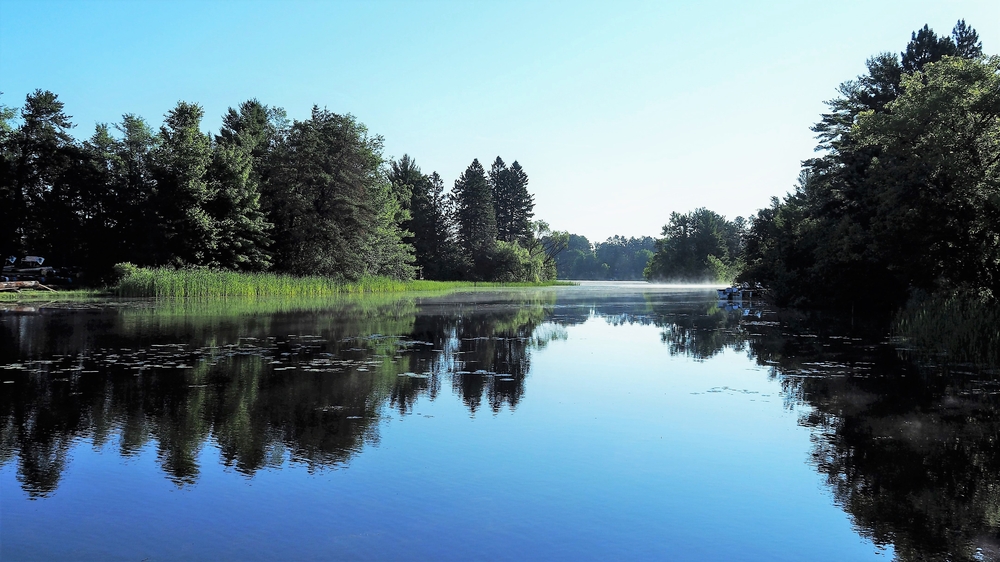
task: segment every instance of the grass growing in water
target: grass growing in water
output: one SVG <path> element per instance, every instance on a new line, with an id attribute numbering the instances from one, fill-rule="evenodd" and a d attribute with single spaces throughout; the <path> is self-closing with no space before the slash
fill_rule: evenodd
<path id="1" fill-rule="evenodd" d="M 951 360 L 996 366 L 1000 366 L 1000 308 L 996 300 L 963 293 L 949 295 L 936 295 L 921 303 L 909 306 L 897 315 L 893 331 L 895 336 L 916 347 L 945 353 Z"/>
<path id="2" fill-rule="evenodd" d="M 321 297 L 347 294 L 400 292 L 409 291 L 440 291 L 460 288 L 483 287 L 520 287 L 570 284 L 565 282 L 529 283 L 499 283 L 449 282 L 421 280 L 404 281 L 381 277 L 366 277 L 353 282 L 324 277 L 301 277 L 271 273 L 256 273 L 217 271 L 197 269 L 179 270 L 164 268 L 149 269 L 134 267 L 124 268 L 121 280 L 110 289 L 113 294 L 124 297 L 189 298 L 204 299 L 222 298 L 300 297 Z"/>

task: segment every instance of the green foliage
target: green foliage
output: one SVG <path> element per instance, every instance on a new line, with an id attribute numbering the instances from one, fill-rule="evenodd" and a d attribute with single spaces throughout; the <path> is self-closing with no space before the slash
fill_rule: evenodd
<path id="1" fill-rule="evenodd" d="M 920 30 L 913 32 L 910 42 L 901 54 L 901 63 L 904 71 L 910 73 L 919 72 L 928 64 L 940 61 L 944 56 L 959 57 L 971 59 L 980 57 L 983 53 L 977 32 L 972 28 L 967 26 L 964 19 L 958 21 L 952 32 L 951 36 L 938 36 L 926 25 Z"/>
<path id="2" fill-rule="evenodd" d="M 495 283 L 445 282 L 422 280 L 401 280 L 389 277 L 365 276 L 352 281 L 329 277 L 313 276 L 305 277 L 274 273 L 225 271 L 202 268 L 175 269 L 169 268 L 140 268 L 128 263 L 116 264 L 114 269 L 120 277 L 110 290 L 116 295 L 124 297 L 186 298 L 201 299 L 238 298 L 308 298 L 360 293 L 382 293 L 412 291 L 438 291 L 472 287 L 486 287 L 551 284 L 546 282 L 512 278 Z"/>
<path id="3" fill-rule="evenodd" d="M 211 265 L 211 257 L 217 248 L 218 227 L 207 210 L 207 204 L 215 194 L 208 180 L 208 169 L 212 159 L 211 138 L 199 130 L 204 111 L 198 104 L 179 102 L 177 106 L 167 114 L 159 133 L 161 141 L 153 155 L 153 176 L 156 186 L 153 195 L 159 228 L 162 232 L 161 244 L 156 249 L 158 262 L 176 265 Z"/>
<path id="4" fill-rule="evenodd" d="M 134 264 L 127 262 L 122 262 L 114 265 L 112 269 L 113 279 L 118 282 L 126 278 L 132 277 L 140 273 L 140 268 Z"/>
<path id="5" fill-rule="evenodd" d="M 948 58 L 925 66 L 922 73 L 905 75 L 902 82 L 903 93 L 883 114 L 867 111 L 860 114 L 853 134 L 860 146 L 874 148 L 879 156 L 872 158 L 867 172 L 871 205 L 878 206 L 870 223 L 874 248 L 883 262 L 888 261 L 892 270 L 919 288 L 965 285 L 980 286 L 1000 294 L 1000 92 L 1000 56 L 987 60 Z"/>
<path id="6" fill-rule="evenodd" d="M 710 274 L 709 279 L 718 283 L 730 284 L 734 282 L 738 276 L 742 268 L 742 263 L 738 260 L 733 260 L 727 262 L 711 254 L 706 257 L 706 260 Z"/>
<path id="7" fill-rule="evenodd" d="M 268 142 L 268 109 L 254 99 L 241 105 L 239 114 L 230 108 L 214 146 L 211 173 L 215 195 L 208 206 L 218 229 L 217 246 L 211 261 L 216 266 L 238 270 L 265 270 L 272 264 L 267 249 L 270 244 L 269 233 L 273 225 L 266 220 L 261 204 L 259 163 L 255 170 L 255 161 L 259 162 L 261 147 Z"/>
<path id="8" fill-rule="evenodd" d="M 371 204 L 375 212 L 375 221 L 365 245 L 365 275 L 389 277 L 395 279 L 411 279 L 414 274 L 414 259 L 412 246 L 404 242 L 404 237 L 412 236 L 399 225 L 409 219 L 409 212 L 403 209 L 390 183 L 383 181 L 374 185 L 371 194 Z"/>
<path id="9" fill-rule="evenodd" d="M 490 257 L 491 264 L 493 269 L 489 277 L 498 281 L 521 281 L 531 274 L 527 271 L 531 268 L 531 260 L 528 251 L 522 248 L 515 242 L 497 241 Z M 534 279 L 537 280 L 537 272 Z"/>
<path id="10" fill-rule="evenodd" d="M 611 237 L 604 242 L 593 244 L 584 236 L 569 234 L 567 238 L 567 249 L 556 257 L 558 276 L 565 279 L 622 280 L 643 280 L 643 272 L 653 254 L 655 247 L 655 240 L 651 237 L 627 238 L 620 236 Z"/>
<path id="11" fill-rule="evenodd" d="M 497 226 L 497 239 L 504 242 L 527 241 L 532 235 L 532 221 L 534 204 L 533 197 L 527 190 L 528 176 L 516 160 L 509 169 L 498 155 L 489 172 L 489 181 Z"/>
<path id="12" fill-rule="evenodd" d="M 60 235 L 73 233 L 58 231 L 69 210 L 67 206 L 74 199 L 67 189 L 66 176 L 78 155 L 69 132 L 73 125 L 63 110 L 64 106 L 52 92 L 37 90 L 27 96 L 20 113 L 20 126 L 3 134 L 3 175 L 0 190 L 0 250 L 5 256 L 23 254 L 29 251 L 50 251 Z M 10 126 L 10 110 L 5 108 L 4 129 Z"/>
<path id="13" fill-rule="evenodd" d="M 269 199 L 268 216 L 274 226 L 274 261 L 277 269 L 300 275 L 334 275 L 356 280 L 371 270 L 388 270 L 405 277 L 409 271 L 399 259 L 400 231 L 385 224 L 397 210 L 386 191 L 387 180 L 382 171 L 382 137 L 369 135 L 365 126 L 349 115 L 340 115 L 314 107 L 310 119 L 293 123 L 284 142 L 275 150 L 272 169 L 264 190 Z"/>
<path id="14" fill-rule="evenodd" d="M 412 233 L 406 240 L 412 243 L 416 265 L 422 278 L 437 279 L 454 279 L 460 277 L 457 246 L 452 233 L 447 199 L 443 193 L 444 183 L 436 171 L 426 176 L 407 154 L 397 161 L 391 161 L 388 177 L 403 207 L 409 211 L 409 217 L 401 223 L 402 230 Z"/>
<path id="15" fill-rule="evenodd" d="M 486 279 L 490 267 L 487 257 L 492 251 L 497 238 L 496 220 L 492 197 L 492 193 L 483 168 L 476 158 L 455 182 L 452 197 L 459 244 L 470 262 L 467 266 L 473 279 Z"/>
<path id="16" fill-rule="evenodd" d="M 894 336 L 908 345 L 925 353 L 945 353 L 951 361 L 975 363 L 1000 367 L 1000 303 L 994 298 L 965 290 L 948 294 L 937 294 L 923 300 L 910 303 L 896 315 L 893 330 Z"/>
<path id="17" fill-rule="evenodd" d="M 854 304 L 887 307 L 902 305 L 911 291 L 951 291 L 960 286 L 996 294 L 1000 288 L 1000 126 L 1000 58 L 982 59 L 976 32 L 960 21 L 951 38 L 936 37 L 927 27 L 915 33 L 901 64 L 893 55 L 881 55 L 868 61 L 868 74 L 840 86 L 841 97 L 830 102 L 831 111 L 814 127 L 825 155 L 806 162 L 795 192 L 754 216 L 746 241 L 745 268 L 739 279 L 764 283 L 779 303 L 816 306 L 847 306 Z"/>
<path id="18" fill-rule="evenodd" d="M 251 99 L 227 111 L 217 136 L 202 133 L 203 108 L 196 104 L 179 101 L 156 131 L 138 116 L 128 114 L 116 125 L 98 124 L 91 138 L 79 143 L 68 132 L 73 126 L 54 93 L 39 90 L 29 95 L 20 111 L 0 106 L 0 255 L 42 255 L 58 266 L 79 268 L 95 285 L 115 278 L 114 263 L 127 262 L 148 268 L 202 268 L 326 277 L 349 281 L 375 277 L 485 280 L 489 279 L 554 279 L 553 258 L 562 238 L 548 233 L 543 241 L 532 228 L 533 197 L 527 191 L 527 176 L 516 161 L 509 169 L 500 160 L 489 180 L 476 160 L 447 195 L 439 174 L 424 175 L 409 156 L 388 164 L 382 157 L 383 140 L 350 115 L 341 115 L 314 107 L 310 118 L 290 123 L 284 111 Z M 503 234 L 497 232 L 497 212 L 503 215 Z M 498 237 L 509 245 L 496 250 Z"/>
<path id="19" fill-rule="evenodd" d="M 675 282 L 731 282 L 738 270 L 745 231 L 745 221 L 740 217 L 732 221 L 703 207 L 686 214 L 672 213 L 669 222 L 663 229 L 663 238 L 656 241 L 655 252 L 643 273 L 648 280 Z"/>
<path id="20" fill-rule="evenodd" d="M 499 282 L 515 282 L 538 283 L 554 280 L 555 276 L 544 251 L 540 245 L 530 249 L 524 248 L 517 242 L 507 242 L 498 240 L 489 257 L 490 270 L 489 275 L 490 279 Z"/>

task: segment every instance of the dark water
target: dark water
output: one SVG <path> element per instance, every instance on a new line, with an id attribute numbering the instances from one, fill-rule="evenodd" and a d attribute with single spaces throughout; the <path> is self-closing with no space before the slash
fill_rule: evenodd
<path id="1" fill-rule="evenodd" d="M 1000 387 L 997 374 L 893 346 L 880 323 L 818 318 L 764 309 L 723 311 L 710 290 L 593 284 L 577 287 L 420 297 L 379 297 L 331 302 L 196 305 L 139 303 L 103 305 L 0 307 L 0 341 L 0 557 L 4 560 L 345 559 L 1000 560 Z"/>

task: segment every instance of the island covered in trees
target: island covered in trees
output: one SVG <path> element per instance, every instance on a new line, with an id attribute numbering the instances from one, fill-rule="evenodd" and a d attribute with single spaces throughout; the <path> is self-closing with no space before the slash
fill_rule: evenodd
<path id="1" fill-rule="evenodd" d="M 226 112 L 218 134 L 202 133 L 203 110 L 195 103 L 178 102 L 157 130 L 137 115 L 126 114 L 117 125 L 101 125 L 83 142 L 70 135 L 72 124 L 56 94 L 41 89 L 29 95 L 21 109 L 0 107 L 0 252 L 4 256 L 31 253 L 85 268 L 94 280 L 106 280 L 118 262 L 153 268 L 192 268 L 321 276 L 350 280 L 363 277 L 514 282 L 540 282 L 557 278 L 742 283 L 764 287 L 775 303 L 800 307 L 899 309 L 909 302 L 935 303 L 942 310 L 968 310 L 955 302 L 995 303 L 1000 291 L 1000 56 L 985 56 L 977 32 L 961 20 L 948 35 L 938 35 L 927 26 L 914 32 L 902 53 L 881 53 L 867 60 L 867 73 L 843 83 L 816 125 L 819 155 L 804 162 L 795 190 L 752 215 L 730 219 L 706 208 L 670 213 L 659 238 L 616 236 L 595 244 L 582 235 L 556 231 L 535 217 L 526 169 L 497 157 L 486 166 L 475 159 L 447 191 L 438 172 L 424 173 L 411 156 L 386 160 L 382 141 L 354 117 L 314 107 L 308 120 L 289 120 L 284 110 L 251 99 Z"/>

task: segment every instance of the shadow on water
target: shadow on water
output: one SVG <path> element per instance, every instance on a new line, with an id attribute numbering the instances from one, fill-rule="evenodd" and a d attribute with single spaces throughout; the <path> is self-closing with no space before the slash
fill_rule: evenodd
<path id="1" fill-rule="evenodd" d="M 809 405 L 799 422 L 813 431 L 812 463 L 825 477 L 837 503 L 851 516 L 857 531 L 877 544 L 892 545 L 898 560 L 1000 560 L 1000 378 L 996 370 L 967 364 L 951 364 L 937 356 L 932 363 L 920 350 L 901 350 L 887 341 L 889 318 L 844 318 L 765 309 L 686 309 L 655 303 L 644 318 L 662 328 L 662 338 L 672 353 L 703 359 L 727 349 L 744 350 L 752 360 L 770 369 L 770 376 L 780 382 L 786 405 Z"/>
<path id="2" fill-rule="evenodd" d="M 379 442 L 379 421 L 387 416 L 411 414 L 420 398 L 432 400 L 450 389 L 473 415 L 516 408 L 525 395 L 533 351 L 566 336 L 566 328 L 596 318 L 613 325 L 634 324 L 656 326 L 670 354 L 706 361 L 728 349 L 744 353 L 781 385 L 786 405 L 802 413 L 799 422 L 813 432 L 812 462 L 861 535 L 894 548 L 898 560 L 998 560 L 1000 554 L 1000 378 L 995 370 L 949 362 L 892 346 L 886 318 L 836 318 L 751 306 L 721 306 L 709 293 L 595 286 L 501 293 L 477 293 L 446 297 L 396 296 L 289 304 L 215 305 L 130 303 L 61 309 L 7 310 L 0 317 L 0 463 L 17 461 L 17 478 L 30 497 L 43 498 L 57 489 L 73 442 L 83 437 L 99 448 L 111 444 L 126 458 L 154 446 L 162 469 L 180 487 L 199 479 L 199 452 L 210 442 L 219 449 L 222 463 L 245 474 L 295 461 L 313 470 L 342 466 L 367 445 Z"/>

